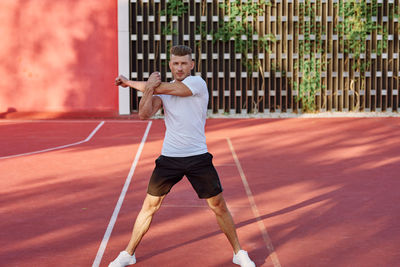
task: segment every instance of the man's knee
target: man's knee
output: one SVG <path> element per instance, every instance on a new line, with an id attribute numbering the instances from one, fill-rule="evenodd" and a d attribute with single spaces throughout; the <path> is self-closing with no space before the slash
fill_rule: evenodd
<path id="1" fill-rule="evenodd" d="M 217 196 L 207 199 L 207 202 L 210 208 L 218 215 L 218 214 L 222 214 L 228 212 L 228 208 L 227 207 L 224 199 L 221 194 L 217 195 Z"/>
<path id="2" fill-rule="evenodd" d="M 153 196 L 148 194 L 145 199 L 142 207 L 142 211 L 148 213 L 153 214 L 158 211 L 161 206 L 163 200 L 165 196 Z"/>

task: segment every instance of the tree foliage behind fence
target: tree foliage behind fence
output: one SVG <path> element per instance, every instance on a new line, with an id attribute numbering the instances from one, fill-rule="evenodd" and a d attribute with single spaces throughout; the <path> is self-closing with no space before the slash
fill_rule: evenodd
<path id="1" fill-rule="evenodd" d="M 164 80 L 170 80 L 172 76 L 168 68 L 169 48 L 176 44 L 184 44 L 192 47 L 196 65 L 193 74 L 202 76 L 207 82 L 210 93 L 209 107 L 214 113 L 235 114 L 262 113 L 276 112 L 281 113 L 327 111 L 397 111 L 400 106 L 399 89 L 399 20 L 400 16 L 399 1 L 389 0 L 273 0 L 222 1 L 196 0 L 184 1 L 172 0 L 166 1 L 158 0 L 139 1 L 131 0 L 130 11 L 131 55 L 131 79 L 146 80 L 152 71 L 160 71 Z M 141 95 L 132 90 L 132 111 L 137 109 Z"/>

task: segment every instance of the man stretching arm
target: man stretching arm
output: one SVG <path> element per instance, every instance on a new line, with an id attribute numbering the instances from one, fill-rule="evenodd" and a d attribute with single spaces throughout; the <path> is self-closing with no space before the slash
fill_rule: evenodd
<path id="1" fill-rule="evenodd" d="M 153 216 L 161 206 L 162 202 L 173 186 L 186 176 L 199 197 L 206 200 L 207 204 L 215 214 L 218 223 L 222 231 L 226 236 L 233 250 L 233 262 L 243 267 L 255 267 L 254 262 L 250 260 L 246 251 L 242 250 L 238 239 L 234 223 L 223 196 L 223 190 L 216 170 L 212 162 L 213 157 L 207 150 L 205 134 L 205 126 L 208 102 L 208 90 L 205 82 L 200 76 L 189 76 L 194 66 L 191 56 L 192 50 L 186 46 L 173 46 L 171 50 L 171 58 L 169 64 L 174 79 L 173 83 L 161 83 L 159 72 L 152 73 L 147 82 L 130 81 L 120 75 L 116 80 L 116 85 L 130 86 L 144 93 L 139 105 L 139 118 L 144 119 L 150 119 L 163 105 L 165 114 L 166 131 L 161 156 L 156 159 L 156 164 L 149 182 L 147 193 L 142 207 L 136 219 L 130 240 L 127 246 L 108 267 L 122 267 L 136 263 L 135 252 L 137 247 L 150 226 Z"/>

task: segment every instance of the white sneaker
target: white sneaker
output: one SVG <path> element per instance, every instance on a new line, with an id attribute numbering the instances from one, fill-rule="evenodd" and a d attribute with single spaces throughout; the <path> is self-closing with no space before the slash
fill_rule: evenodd
<path id="1" fill-rule="evenodd" d="M 241 266 L 242 267 L 255 267 L 255 263 L 250 259 L 247 252 L 243 250 L 239 250 L 237 254 L 234 254 L 233 259 L 233 263 Z"/>
<path id="2" fill-rule="evenodd" d="M 136 262 L 135 254 L 132 255 L 132 256 L 126 251 L 121 251 L 117 258 L 113 261 L 110 263 L 108 267 L 124 267 L 128 265 L 135 264 Z"/>

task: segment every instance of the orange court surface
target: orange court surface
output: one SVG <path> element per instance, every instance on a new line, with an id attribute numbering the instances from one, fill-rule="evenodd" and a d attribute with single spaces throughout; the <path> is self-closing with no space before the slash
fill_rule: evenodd
<path id="1" fill-rule="evenodd" d="M 227 202 L 235 221 L 242 246 L 258 266 L 291 267 L 316 266 L 320 267 L 357 266 L 400 266 L 400 118 L 301 118 L 279 119 L 207 119 L 206 133 L 209 152 L 214 155 L 213 161 L 219 173 Z M 140 121 L 134 119 L 122 120 L 67 120 L 5 120 L 0 120 L 0 222 L 1 228 L 0 249 L 0 266 L 107 266 L 127 244 L 135 218 L 141 207 L 155 160 L 160 154 L 165 128 L 163 120 Z M 149 231 L 136 251 L 137 266 L 206 267 L 233 266 L 231 248 L 218 226 L 214 215 L 203 200 L 199 200 L 187 180 L 183 179 L 169 194 L 154 219 Z"/>

